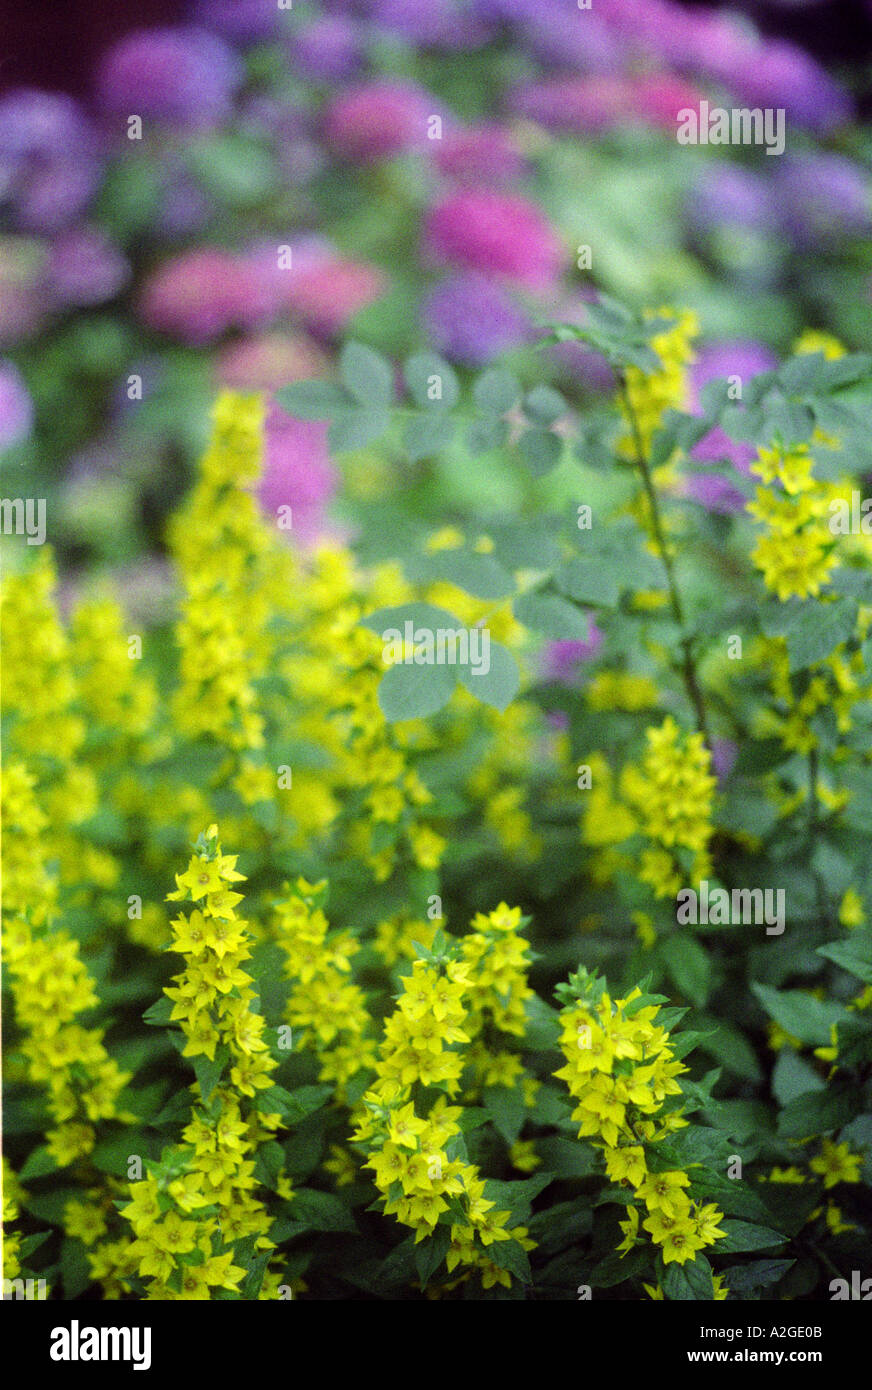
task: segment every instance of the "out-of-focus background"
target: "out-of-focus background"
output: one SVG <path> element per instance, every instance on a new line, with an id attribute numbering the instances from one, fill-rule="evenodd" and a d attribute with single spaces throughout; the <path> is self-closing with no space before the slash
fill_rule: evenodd
<path id="1" fill-rule="evenodd" d="M 854 349 L 872 349 L 872 0 L 769 0 L 689 6 L 670 0 L 536 0 L 297 0 L 285 11 L 273 0 L 140 1 L 136 5 L 4 3 L 0 73 L 0 455 L 3 495 L 47 498 L 50 538 L 70 581 L 111 570 L 145 621 L 165 592 L 164 521 L 189 483 L 205 435 L 209 402 L 221 385 L 270 391 L 288 381 L 329 372 L 343 341 L 354 336 L 397 357 L 428 344 L 464 372 L 505 353 L 528 380 L 546 376 L 582 407 L 613 386 L 605 362 L 576 346 L 535 353 L 536 325 L 559 317 L 580 322 L 598 290 L 637 306 L 672 304 L 696 310 L 703 336 L 694 379 L 765 369 L 809 327 Z M 387 525 L 396 514 L 422 519 L 512 503 L 517 484 L 496 459 L 409 463 L 374 452 L 330 458 L 323 425 L 296 421 L 270 407 L 263 505 L 292 504 L 295 544 Z M 788 148 L 776 157 L 755 146 L 679 146 L 675 113 L 705 98 L 715 105 L 785 108 Z"/>

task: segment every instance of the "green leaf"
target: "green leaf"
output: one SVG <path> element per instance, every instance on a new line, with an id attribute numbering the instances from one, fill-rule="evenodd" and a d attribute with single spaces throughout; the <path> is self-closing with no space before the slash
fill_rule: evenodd
<path id="1" fill-rule="evenodd" d="M 501 711 L 505 710 L 517 694 L 520 681 L 520 671 L 514 656 L 501 644 L 491 641 L 489 648 L 489 670 L 477 673 L 474 666 L 462 666 L 458 668 L 459 681 L 473 695 L 484 703 Z"/>
<path id="2" fill-rule="evenodd" d="M 47 1146 L 43 1145 L 31 1152 L 18 1174 L 19 1180 L 24 1181 L 40 1177 L 58 1171 L 58 1162 Z"/>
<path id="3" fill-rule="evenodd" d="M 342 382 L 355 399 L 367 407 L 388 407 L 392 401 L 394 376 L 390 362 L 374 349 L 358 342 L 351 341 L 344 344 L 339 357 L 339 371 Z"/>
<path id="4" fill-rule="evenodd" d="M 698 1007 L 703 1007 L 708 999 L 711 983 L 711 962 L 707 950 L 689 933 L 674 933 L 663 940 L 660 946 L 660 953 L 666 964 L 671 977 L 681 993 Z"/>
<path id="5" fill-rule="evenodd" d="M 506 1270 L 523 1284 L 528 1285 L 534 1282 L 527 1253 L 517 1241 L 512 1239 L 505 1241 L 494 1241 L 488 1248 L 488 1257 L 499 1267 Z"/>
<path id="6" fill-rule="evenodd" d="M 168 1026 L 171 1022 L 171 1015 L 174 1005 L 172 1000 L 164 995 L 143 1012 L 142 1018 L 144 1022 L 152 1026 Z"/>
<path id="7" fill-rule="evenodd" d="M 498 1085 L 485 1088 L 483 1095 L 483 1104 L 495 1127 L 509 1145 L 515 1142 L 523 1126 L 526 1115 L 526 1109 L 523 1095 L 519 1088 Z"/>
<path id="8" fill-rule="evenodd" d="M 489 599 L 503 598 L 515 592 L 516 586 L 514 579 L 492 555 L 463 549 L 457 549 L 438 552 L 427 560 L 426 568 L 435 580 L 451 583 L 478 597 Z"/>
<path id="9" fill-rule="evenodd" d="M 256 1300 L 260 1292 L 271 1251 L 264 1251 L 263 1253 L 255 1255 L 248 1265 L 248 1272 L 240 1287 L 239 1294 L 240 1301 L 252 1301 Z"/>
<path id="10" fill-rule="evenodd" d="M 333 1094 L 333 1086 L 325 1085 L 303 1085 L 290 1092 L 280 1086 L 276 1085 L 257 1093 L 258 1107 L 264 1114 L 272 1111 L 280 1113 L 288 1126 L 296 1125 L 331 1101 Z"/>
<path id="11" fill-rule="evenodd" d="M 703 1255 L 697 1255 L 695 1259 L 682 1265 L 672 1262 L 666 1266 L 661 1282 L 661 1286 L 667 1299 L 673 1301 L 714 1301 L 714 1289 L 711 1267 Z"/>
<path id="12" fill-rule="evenodd" d="M 387 670 L 379 686 L 378 693 L 379 704 L 387 722 L 398 722 L 409 719 L 424 718 L 435 713 L 447 703 L 454 691 L 457 679 L 456 668 L 449 666 L 395 664 Z"/>
<path id="13" fill-rule="evenodd" d="M 302 1188 L 294 1191 L 289 1205 L 289 1209 L 292 1219 L 303 1224 L 310 1230 L 334 1232 L 357 1232 L 357 1226 L 347 1205 L 335 1194 L 313 1189 Z"/>
<path id="14" fill-rule="evenodd" d="M 775 1020 L 784 1030 L 804 1043 L 819 1045 L 829 1045 L 831 1027 L 849 1016 L 844 1007 L 834 1002 L 819 999 L 800 991 L 779 991 L 763 984 L 753 983 L 752 990 L 769 1016 Z"/>
<path id="15" fill-rule="evenodd" d="M 781 1260 L 765 1259 L 732 1266 L 723 1271 L 723 1277 L 730 1291 L 740 1300 L 752 1298 L 759 1289 L 768 1287 L 778 1282 L 797 1262 L 793 1259 Z"/>
<path id="16" fill-rule="evenodd" d="M 473 397 L 476 404 L 480 409 L 496 416 L 502 416 L 512 409 L 520 393 L 520 387 L 517 379 L 512 373 L 500 368 L 491 368 L 483 373 L 476 381 L 473 388 Z"/>
<path id="17" fill-rule="evenodd" d="M 457 629 L 463 625 L 455 616 L 446 610 L 422 601 L 415 601 L 406 604 L 378 609 L 360 620 L 361 625 L 366 627 L 383 637 L 385 632 L 391 629 L 403 631 L 405 622 L 409 621 L 416 627 L 433 631 L 443 628 Z"/>
<path id="18" fill-rule="evenodd" d="M 872 932 L 856 930 L 847 940 L 830 943 L 817 948 L 817 953 L 830 960 L 840 968 L 848 972 L 867 984 L 872 984 Z"/>
<path id="19" fill-rule="evenodd" d="M 447 1226 L 438 1225 L 431 1237 L 427 1238 L 415 1246 L 414 1252 L 415 1264 L 421 1286 L 425 1287 L 442 1264 L 444 1260 L 451 1242 L 450 1230 Z"/>
<path id="20" fill-rule="evenodd" d="M 809 613 L 805 613 L 802 621 L 787 633 L 787 647 L 792 671 L 803 669 L 826 657 L 839 645 L 852 637 L 856 629 L 858 605 L 855 599 L 846 596 L 827 603 L 817 603 L 814 608 L 813 621 L 809 621 Z"/>
<path id="21" fill-rule="evenodd" d="M 452 442 L 455 432 L 455 421 L 449 416 L 431 412 L 410 421 L 406 427 L 403 437 L 403 445 L 413 463 L 437 454 Z"/>
<path id="22" fill-rule="evenodd" d="M 616 572 L 611 572 L 606 562 L 600 558 L 575 558 L 562 565 L 554 574 L 554 581 L 564 594 L 579 602 L 597 606 L 616 607 L 620 591 L 617 572 L 617 556 L 615 562 Z"/>
<path id="23" fill-rule="evenodd" d="M 796 1139 L 805 1139 L 839 1129 L 851 1121 L 860 1109 L 861 1094 L 852 1088 L 833 1086 L 821 1091 L 805 1093 L 792 1100 L 781 1112 L 778 1119 L 778 1132 L 781 1137 Z"/>
<path id="24" fill-rule="evenodd" d="M 780 1106 L 785 1107 L 797 1098 L 825 1089 L 825 1083 L 812 1066 L 801 1058 L 790 1048 L 784 1048 L 779 1054 L 772 1075 L 772 1090 Z"/>
<path id="25" fill-rule="evenodd" d="M 348 411 L 335 416 L 331 421 L 328 432 L 328 445 L 332 453 L 348 452 L 364 448 L 386 434 L 390 426 L 390 416 L 387 408 L 377 406 Z"/>
<path id="26" fill-rule="evenodd" d="M 531 472 L 538 476 L 548 472 L 559 463 L 563 450 L 563 441 L 558 435 L 549 430 L 540 428 L 533 428 L 523 432 L 518 441 L 518 449 Z"/>
<path id="27" fill-rule="evenodd" d="M 421 353 L 412 356 L 406 361 L 403 374 L 406 385 L 416 404 L 424 409 L 446 411 L 452 409 L 459 399 L 459 387 L 456 375 L 447 361 L 435 354 Z"/>
<path id="28" fill-rule="evenodd" d="M 302 380 L 278 389 L 275 393 L 275 400 L 289 415 L 301 420 L 318 420 L 329 419 L 347 411 L 353 404 L 353 398 L 339 386 L 320 380 Z"/>
<path id="29" fill-rule="evenodd" d="M 540 385 L 534 388 L 526 395 L 523 405 L 524 414 L 535 424 L 547 428 L 567 413 L 568 408 L 567 403 L 560 392 L 548 386 Z"/>
<path id="30" fill-rule="evenodd" d="M 501 447 L 507 440 L 509 433 L 509 423 L 496 415 L 475 420 L 469 424 L 465 434 L 465 442 L 468 449 L 474 456 L 490 452 Z"/>
<path id="31" fill-rule="evenodd" d="M 727 1233 L 726 1237 L 717 1241 L 715 1247 L 718 1255 L 758 1250 L 773 1246 L 784 1245 L 785 1237 L 772 1229 L 738 1220 L 725 1220 L 720 1224 Z"/>
<path id="32" fill-rule="evenodd" d="M 190 1059 L 199 1085 L 202 1098 L 207 1103 L 230 1058 L 229 1048 L 222 1043 L 216 1048 L 214 1058 L 211 1060 L 202 1053 Z"/>
<path id="33" fill-rule="evenodd" d="M 516 617 L 523 625 L 551 639 L 558 640 L 570 639 L 583 640 L 588 639 L 590 626 L 588 615 L 572 603 L 554 594 L 530 593 L 521 596 L 514 601 L 513 610 Z"/>

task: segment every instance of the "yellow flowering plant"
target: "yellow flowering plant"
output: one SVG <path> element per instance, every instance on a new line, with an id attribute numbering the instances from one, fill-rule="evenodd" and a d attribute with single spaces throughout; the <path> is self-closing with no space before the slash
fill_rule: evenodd
<path id="1" fill-rule="evenodd" d="M 433 354 L 396 366 L 362 343 L 341 354 L 338 383 L 298 382 L 277 394 L 292 415 L 331 420 L 332 449 L 351 466 L 372 449 L 386 475 L 426 437 L 465 469 L 495 455 L 517 483 L 517 507 L 453 517 L 427 534 L 404 524 L 401 498 L 355 540 L 293 546 L 256 500 L 267 402 L 259 394 L 220 393 L 198 477 L 166 535 L 177 588 L 170 611 L 139 630 L 104 585 L 71 599 L 52 549 L 13 550 L 3 585 L 3 905 L 6 1276 L 44 1278 L 51 1297 L 162 1300 L 573 1298 L 697 1300 L 818 1298 L 832 1269 L 853 1269 L 868 1239 L 872 1093 L 868 663 L 872 592 L 869 536 L 829 524 L 849 507 L 872 377 L 869 358 L 802 343 L 780 368 L 747 381 L 739 399 L 718 382 L 693 403 L 688 375 L 698 328 L 693 315 L 664 307 L 640 318 L 603 299 L 583 328 L 558 324 L 544 342 L 581 340 L 608 357 L 618 386 L 608 405 L 583 410 L 549 383 L 542 353 L 518 376 L 499 366 L 463 379 Z M 748 472 L 721 462 L 739 499 L 729 514 L 705 510 L 694 493 L 695 446 L 714 432 L 753 447 Z"/>

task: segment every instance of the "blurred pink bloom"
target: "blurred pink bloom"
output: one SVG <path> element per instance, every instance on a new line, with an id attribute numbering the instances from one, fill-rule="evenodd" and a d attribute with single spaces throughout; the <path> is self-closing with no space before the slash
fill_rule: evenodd
<path id="1" fill-rule="evenodd" d="M 445 133 L 443 141 L 435 142 L 437 167 L 442 174 L 460 184 L 505 186 L 518 181 L 525 171 L 525 160 L 509 133 L 497 124 L 485 124 Z"/>
<path id="2" fill-rule="evenodd" d="M 274 390 L 292 381 L 323 376 L 328 370 L 328 359 L 317 345 L 305 337 L 272 333 L 253 338 L 243 338 L 228 344 L 220 351 L 217 367 L 220 383 L 234 390 Z"/>
<path id="3" fill-rule="evenodd" d="M 230 328 L 252 329 L 273 316 L 276 307 L 272 288 L 249 259 L 214 248 L 205 247 L 176 256 L 159 267 L 146 281 L 140 298 L 140 313 L 149 327 L 177 338 L 191 346 L 202 346 L 219 338 Z"/>
<path id="4" fill-rule="evenodd" d="M 440 114 L 441 109 L 436 99 L 414 83 L 385 79 L 347 88 L 330 104 L 325 117 L 324 136 L 327 143 L 341 156 L 353 161 L 366 162 L 384 159 L 410 149 L 425 147 L 427 142 L 427 124 L 430 116 Z"/>
<path id="5" fill-rule="evenodd" d="M 330 337 L 340 332 L 355 313 L 381 297 L 387 289 L 388 279 L 381 270 L 367 263 L 347 260 L 334 255 L 289 274 L 284 301 L 286 308 L 312 332 L 325 337 Z"/>
<path id="6" fill-rule="evenodd" d="M 598 76 L 587 78 L 560 78 L 517 86 L 511 94 L 511 107 L 517 113 L 556 132 L 594 133 L 635 121 L 662 126 L 669 130 L 675 130 L 677 113 L 682 107 L 698 105 L 700 97 L 696 90 L 670 74 L 650 74 L 643 77 Z"/>
<path id="7" fill-rule="evenodd" d="M 556 234 L 535 205 L 521 197 L 480 188 L 461 191 L 451 195 L 432 208 L 424 223 L 424 241 L 436 261 L 501 276 L 532 289 L 549 289 L 559 275 L 565 259 L 564 250 Z"/>
<path id="8" fill-rule="evenodd" d="M 336 487 L 336 472 L 330 460 L 327 443 L 327 424 L 320 421 L 300 421 L 289 416 L 281 407 L 272 402 L 267 411 L 265 453 L 259 499 L 264 512 L 273 519 L 278 519 L 280 507 L 291 506 L 292 524 L 287 537 L 304 545 L 310 544 L 329 529 L 325 509 Z"/>

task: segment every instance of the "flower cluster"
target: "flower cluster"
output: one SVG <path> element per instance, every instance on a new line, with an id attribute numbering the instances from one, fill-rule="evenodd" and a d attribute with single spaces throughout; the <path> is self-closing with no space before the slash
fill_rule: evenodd
<path id="1" fill-rule="evenodd" d="M 685 1171 L 649 1167 L 649 1146 L 687 1124 L 671 1098 L 682 1096 L 677 1077 L 688 1069 L 675 1057 L 667 1030 L 657 1024 L 658 1002 L 650 1003 L 637 987 L 623 999 L 613 1000 L 605 990 L 594 1003 L 596 981 L 583 981 L 583 997 L 571 1002 L 562 1010 L 560 1045 L 567 1062 L 555 1075 L 564 1080 L 577 1105 L 571 1117 L 579 1122 L 578 1134 L 600 1150 L 610 1181 L 631 1186 L 635 1197 L 623 1227 L 625 1252 L 633 1248 L 637 1239 L 641 1209 L 647 1213 L 641 1224 L 659 1250 L 664 1264 L 685 1263 L 726 1233 L 719 1229 L 721 1214 L 714 1204 L 694 1202 L 688 1192 L 692 1180 Z"/>
<path id="2" fill-rule="evenodd" d="M 671 895 L 680 887 L 682 872 L 679 853 L 687 850 L 693 857 L 692 874 L 698 881 L 708 873 L 708 846 L 712 833 L 712 805 L 716 779 L 711 771 L 711 754 L 700 733 L 682 734 L 672 717 L 667 717 L 660 727 L 647 729 L 647 747 L 640 765 L 628 764 L 622 773 L 621 794 L 638 817 L 641 830 L 652 844 L 642 854 L 638 873 L 642 881 L 650 885 L 658 897 Z"/>

